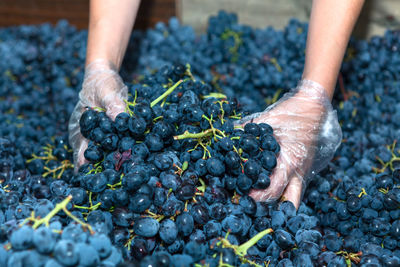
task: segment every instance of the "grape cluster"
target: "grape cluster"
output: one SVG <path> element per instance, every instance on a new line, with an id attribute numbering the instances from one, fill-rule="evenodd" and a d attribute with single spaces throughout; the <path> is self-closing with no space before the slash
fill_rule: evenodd
<path id="1" fill-rule="evenodd" d="M 368 41 L 351 39 L 342 67 L 333 101 L 342 126 L 344 139 L 333 160 L 309 185 L 298 211 L 288 201 L 277 204 L 256 203 L 247 194 L 251 188 L 266 188 L 280 148 L 269 125 L 250 123 L 240 129 L 235 120 L 248 114 L 262 110 L 295 85 L 301 76 L 304 59 L 307 25 L 292 19 L 282 32 L 271 28 L 257 29 L 238 24 L 236 15 L 221 12 L 210 18 L 206 33 L 196 36 L 191 27 L 183 26 L 173 17 L 168 24 L 160 23 L 145 32 L 134 32 L 121 72 L 130 89 L 126 111 L 118 116 L 115 122 L 109 120 L 102 109 L 88 108 L 81 120 L 82 134 L 92 141 L 84 155 L 89 162 L 73 174 L 72 153 L 67 140 L 67 122 L 77 100 L 82 81 L 87 31 L 78 31 L 62 20 L 55 27 L 47 25 L 0 28 L 0 139 L 0 266 L 191 266 L 195 264 L 214 266 L 351 266 L 399 266 L 400 192 L 400 145 L 396 142 L 400 135 L 399 45 L 400 32 L 391 31 Z"/>
<path id="2" fill-rule="evenodd" d="M 131 89 L 131 95 L 126 104 L 126 112 L 118 114 L 113 123 L 103 112 L 90 107 L 83 113 L 79 123 L 82 135 L 91 141 L 83 154 L 89 163 L 82 166 L 72 182 L 77 187 L 82 188 L 93 194 L 93 204 L 90 208 L 111 212 L 116 225 L 128 231 L 130 225 L 134 227 L 127 240 L 119 240 L 129 249 L 132 256 L 139 261 L 154 249 L 143 248 L 150 237 L 152 242 L 165 244 L 169 254 L 182 253 L 183 244 L 192 240 L 214 242 L 218 238 L 229 233 L 238 235 L 240 241 L 246 240 L 257 210 L 257 203 L 246 194 L 253 188 L 264 189 L 270 185 L 269 177 L 276 164 L 276 156 L 279 152 L 280 147 L 274 137 L 272 128 L 267 124 L 248 123 L 243 128 L 239 125 L 235 126 L 234 121 L 241 118 L 241 109 L 235 98 L 227 98 L 224 94 L 211 91 L 211 87 L 195 79 L 191 73 L 190 65 L 185 66 L 177 64 L 171 68 L 166 67 L 152 75 L 144 78 L 143 83 L 134 85 Z M 238 214 L 232 214 L 226 206 L 229 202 Z M 201 230 L 203 235 L 199 236 L 195 229 Z M 203 254 L 198 260 L 202 259 L 207 255 Z M 86 202 L 78 204 L 90 205 Z"/>
<path id="3" fill-rule="evenodd" d="M 123 258 L 121 252 L 117 247 L 113 246 L 109 237 L 104 234 L 94 232 L 91 226 L 75 218 L 66 208 L 71 198 L 67 198 L 61 202 L 47 215 L 42 218 L 29 217 L 18 225 L 15 221 L 10 221 L 1 226 L 2 234 L 1 238 L 6 241 L 8 236 L 8 242 L 0 248 L 0 266 L 78 266 L 115 266 L 123 262 Z M 52 217 L 61 209 L 78 223 L 72 222 L 64 227 L 61 222 Z M 27 225 L 30 221 L 34 225 Z"/>

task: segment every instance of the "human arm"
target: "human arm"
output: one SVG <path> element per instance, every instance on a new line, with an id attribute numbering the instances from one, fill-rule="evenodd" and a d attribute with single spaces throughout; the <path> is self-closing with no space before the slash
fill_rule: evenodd
<path id="1" fill-rule="evenodd" d="M 90 3 L 90 9 L 89 28 L 86 61 L 86 66 L 97 59 L 104 59 L 111 63 L 119 70 L 126 50 L 134 22 L 138 11 L 140 0 L 92 0 Z"/>
<path id="2" fill-rule="evenodd" d="M 127 99 L 127 88 L 124 84 L 118 73 L 126 50 L 140 1 L 138 0 L 92 0 L 90 3 L 90 15 L 85 74 L 82 89 L 79 94 L 79 100 L 71 116 L 68 127 L 69 133 L 69 142 L 73 149 L 74 153 L 74 157 L 75 171 L 85 162 L 84 152 L 88 145 L 88 140 L 82 136 L 79 125 L 79 121 L 82 114 L 87 107 L 91 108 L 96 107 L 104 109 L 109 117 L 114 120 L 117 115 L 125 110 L 125 105 L 124 100 Z"/>
<path id="3" fill-rule="evenodd" d="M 305 64 L 303 74 L 303 79 L 311 80 L 318 83 L 327 90 L 328 95 L 332 100 L 338 74 L 342 61 L 350 36 L 365 0 L 314 0 L 313 2 L 308 31 Z"/>
<path id="4" fill-rule="evenodd" d="M 259 201 L 275 200 L 281 198 L 293 202 L 297 208 L 300 204 L 302 193 L 309 177 L 314 175 L 326 166 L 341 142 L 341 132 L 336 113 L 330 104 L 333 95 L 337 77 L 346 47 L 351 33 L 364 1 L 360 0 L 349 1 L 345 0 L 319 0 L 313 2 L 312 13 L 310 19 L 303 79 L 296 88 L 284 96 L 276 103 L 260 113 L 252 115 L 242 121 L 265 122 L 273 127 L 275 136 L 281 146 L 281 150 L 277 160 L 277 166 L 271 176 L 271 185 L 265 190 L 253 190 L 250 196 Z"/>

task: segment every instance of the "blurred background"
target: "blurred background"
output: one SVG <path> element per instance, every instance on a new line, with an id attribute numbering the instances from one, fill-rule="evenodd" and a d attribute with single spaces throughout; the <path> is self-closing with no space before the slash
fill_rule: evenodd
<path id="1" fill-rule="evenodd" d="M 238 13 L 240 22 L 255 27 L 263 28 L 267 26 L 272 26 L 278 29 L 284 27 L 290 18 L 295 17 L 302 21 L 306 21 L 310 13 L 312 0 L 192 0 L 142 0 L 138 18 L 135 25 L 135 29 L 144 29 L 154 26 L 157 21 L 166 21 L 172 16 L 176 16 L 185 24 L 191 25 L 198 33 L 205 30 L 208 17 L 216 13 L 221 9 Z M 89 0 L 0 0 L 0 27 L 25 24 L 35 24 L 47 22 L 55 23 L 61 19 L 66 19 L 73 25 L 80 29 L 87 28 L 88 20 Z M 386 29 L 400 29 L 400 0 L 367 0 L 354 32 L 355 37 L 366 39 L 374 35 L 382 35 Z"/>

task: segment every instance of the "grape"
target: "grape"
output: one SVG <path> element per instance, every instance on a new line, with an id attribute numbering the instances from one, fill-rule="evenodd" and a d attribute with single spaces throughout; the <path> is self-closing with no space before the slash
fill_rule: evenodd
<path id="1" fill-rule="evenodd" d="M 207 210 L 204 206 L 200 205 L 196 205 L 192 207 L 191 211 L 191 215 L 192 215 L 195 222 L 199 224 L 206 224 L 209 218 Z"/>
<path id="2" fill-rule="evenodd" d="M 252 155 L 256 154 L 258 152 L 259 148 L 259 142 L 254 135 L 250 134 L 249 134 L 242 136 L 240 139 L 240 147 L 246 152 Z"/>
<path id="3" fill-rule="evenodd" d="M 129 128 L 129 130 L 134 136 L 138 137 L 142 135 L 145 132 L 146 128 L 146 123 L 144 119 L 139 117 L 129 117 L 129 120 L 127 124 Z"/>
<path id="4" fill-rule="evenodd" d="M 225 231 L 231 231 L 234 235 L 235 233 L 239 233 L 242 231 L 243 227 L 242 220 L 241 222 L 240 218 L 234 215 L 229 215 L 224 219 L 222 221 L 222 226 Z"/>
<path id="5" fill-rule="evenodd" d="M 256 207 L 256 202 L 251 197 L 247 196 L 244 196 L 240 198 L 239 203 L 243 208 L 244 212 L 247 214 L 252 215 L 256 213 L 257 205 Z"/>
<path id="6" fill-rule="evenodd" d="M 156 152 L 162 150 L 163 146 L 163 141 L 161 138 L 161 137 L 154 133 L 150 133 L 146 135 L 145 139 L 145 143 L 150 151 L 151 152 Z"/>
<path id="7" fill-rule="evenodd" d="M 50 229 L 45 227 L 42 227 L 38 229 L 33 233 L 33 243 L 36 248 L 37 251 L 43 254 L 47 254 L 52 252 L 54 247 L 56 243 L 56 241 Z"/>
<path id="8" fill-rule="evenodd" d="M 112 245 L 109 238 L 106 235 L 102 234 L 97 234 L 99 235 L 94 235 L 89 238 L 89 244 L 95 248 L 95 249 L 98 253 L 101 259 L 106 258 L 112 253 Z"/>
<path id="9" fill-rule="evenodd" d="M 146 209 L 150 207 L 151 203 L 149 196 L 144 194 L 139 193 L 134 195 L 130 198 L 130 201 L 129 208 L 132 212 L 139 213 L 145 211 Z"/>
<path id="10" fill-rule="evenodd" d="M 182 266 L 191 266 L 193 263 L 194 262 L 192 257 L 188 255 L 184 254 L 175 254 L 172 259 L 173 263 L 173 266 L 177 266 L 175 267 Z"/>
<path id="11" fill-rule="evenodd" d="M 262 153 L 261 163 L 264 168 L 268 170 L 271 170 L 276 166 L 277 162 L 275 154 L 273 152 L 265 150 Z"/>
<path id="12" fill-rule="evenodd" d="M 179 188 L 177 188 L 176 192 L 176 196 L 179 200 L 183 201 L 192 199 L 195 193 L 196 188 L 195 187 L 194 185 L 189 182 L 187 183 L 182 183 Z"/>
<path id="13" fill-rule="evenodd" d="M 211 158 L 207 160 L 207 169 L 210 174 L 216 176 L 221 176 L 225 171 L 225 166 L 222 161 L 216 158 Z"/>
<path id="14" fill-rule="evenodd" d="M 176 239 L 178 234 L 178 230 L 175 223 L 171 220 L 169 219 L 165 219 L 167 220 L 162 221 L 160 225 L 159 233 L 161 240 L 162 240 L 166 243 L 169 244 L 173 243 Z"/>
<path id="15" fill-rule="evenodd" d="M 134 229 L 135 233 L 141 236 L 146 237 L 152 237 L 156 235 L 160 227 L 158 221 L 152 218 L 143 218 L 141 219 L 136 221 L 134 225 Z"/>
<path id="16" fill-rule="evenodd" d="M 97 126 L 98 122 L 98 117 L 97 112 L 91 109 L 87 109 L 82 115 L 79 123 L 80 125 L 81 133 L 86 137 L 89 132 Z"/>
<path id="17" fill-rule="evenodd" d="M 207 239 L 209 239 L 220 236 L 221 235 L 222 227 L 220 223 L 214 220 L 210 220 L 204 225 L 203 229 Z"/>
<path id="18" fill-rule="evenodd" d="M 145 182 L 145 177 L 144 179 L 143 174 L 137 173 L 127 173 L 122 180 L 122 184 L 126 190 L 131 191 L 135 191 L 139 189 L 141 185 Z"/>
<path id="19" fill-rule="evenodd" d="M 189 213 L 185 212 L 176 217 L 176 225 L 178 230 L 183 236 L 187 236 L 191 234 L 193 232 L 194 226 L 194 221 L 193 217 Z"/>
<path id="20" fill-rule="evenodd" d="M 55 246 L 54 251 L 54 256 L 58 262 L 66 266 L 73 266 L 77 264 L 79 260 L 79 253 L 75 245 L 72 241 L 68 240 L 59 240 Z"/>
<path id="21" fill-rule="evenodd" d="M 90 174 L 85 177 L 85 185 L 88 190 L 92 192 L 98 193 L 104 191 L 107 185 L 107 179 L 105 175 L 103 174 Z"/>
<path id="22" fill-rule="evenodd" d="M 33 244 L 33 229 L 27 226 L 22 226 L 22 227 L 18 229 L 11 234 L 10 240 L 12 247 L 16 250 L 24 250 L 31 247 Z"/>
<path id="23" fill-rule="evenodd" d="M 79 258 L 79 264 L 83 266 L 95 266 L 99 264 L 100 260 L 99 256 L 96 250 L 91 246 L 87 244 L 83 243 L 77 243 L 76 248 L 77 252 L 78 250 Z"/>
<path id="24" fill-rule="evenodd" d="M 146 256 L 147 256 L 149 252 L 147 246 L 146 241 L 140 238 L 135 238 L 132 242 L 131 253 L 134 258 L 140 261 L 141 260 Z"/>

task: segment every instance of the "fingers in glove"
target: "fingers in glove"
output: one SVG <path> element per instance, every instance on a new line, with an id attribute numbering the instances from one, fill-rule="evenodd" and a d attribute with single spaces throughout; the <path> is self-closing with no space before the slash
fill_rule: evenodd
<path id="1" fill-rule="evenodd" d="M 88 141 L 87 139 L 82 137 L 81 141 L 76 150 L 74 150 L 74 155 L 73 153 L 74 161 L 74 169 L 76 173 L 80 167 L 81 166 L 86 163 L 88 163 L 88 162 L 84 156 L 84 153 L 88 146 Z"/>
<path id="2" fill-rule="evenodd" d="M 69 143 L 73 150 L 74 167 L 75 173 L 79 168 L 80 166 L 87 162 L 85 158 L 83 154 L 88 144 L 88 140 L 81 135 L 79 121 L 83 112 L 85 111 L 85 107 L 82 101 L 79 101 L 75 107 L 73 112 L 70 118 L 68 126 L 69 138 Z"/>
<path id="3" fill-rule="evenodd" d="M 289 170 L 284 162 L 282 162 L 282 158 L 278 156 L 277 164 L 272 173 L 270 177 L 271 182 L 268 188 L 264 189 L 252 189 L 249 195 L 256 201 L 268 202 L 272 202 L 278 200 L 282 194 L 288 182 L 288 172 Z"/>
<path id="4" fill-rule="evenodd" d="M 302 195 L 303 185 L 303 179 L 296 175 L 295 175 L 291 177 L 289 182 L 285 189 L 285 190 L 282 196 L 282 200 L 289 201 L 291 201 L 298 210 L 298 206 L 299 207 Z"/>
<path id="5" fill-rule="evenodd" d="M 127 88 L 125 85 L 124 88 L 118 93 L 113 94 L 109 94 L 104 97 L 102 101 L 102 107 L 106 109 L 106 114 L 114 121 L 116 116 L 120 113 L 124 112 L 125 110 L 126 105 L 124 101 L 127 97 Z"/>

